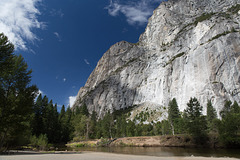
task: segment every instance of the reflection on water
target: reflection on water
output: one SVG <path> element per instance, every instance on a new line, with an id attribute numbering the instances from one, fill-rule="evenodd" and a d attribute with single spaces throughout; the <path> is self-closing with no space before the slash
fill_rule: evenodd
<path id="1" fill-rule="evenodd" d="M 82 151 L 90 151 L 103 152 L 107 152 L 125 154 L 141 155 L 156 156 L 161 157 L 168 156 L 166 157 L 177 156 L 192 156 L 213 157 L 231 157 L 240 158 L 240 149 L 219 149 L 199 148 L 185 148 L 167 147 L 100 147 L 96 148 L 79 148 L 75 150 Z"/>

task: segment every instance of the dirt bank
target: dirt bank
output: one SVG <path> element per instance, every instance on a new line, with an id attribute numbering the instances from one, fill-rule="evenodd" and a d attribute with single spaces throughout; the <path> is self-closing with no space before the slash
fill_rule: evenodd
<path id="1" fill-rule="evenodd" d="M 193 141 L 190 136 L 182 135 L 180 136 L 154 136 L 136 137 L 129 137 L 119 138 L 115 141 L 110 144 L 110 146 L 132 146 L 147 147 L 152 147 L 150 146 L 158 147 L 156 146 L 163 147 L 194 147 L 195 145 L 193 142 Z"/>

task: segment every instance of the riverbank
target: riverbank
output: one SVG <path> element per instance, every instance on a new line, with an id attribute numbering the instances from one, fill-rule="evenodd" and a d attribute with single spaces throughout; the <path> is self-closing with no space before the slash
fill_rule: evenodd
<path id="1" fill-rule="evenodd" d="M 100 145 L 104 145 L 112 147 L 163 147 L 184 147 L 193 148 L 197 147 L 218 148 L 222 148 L 223 146 L 218 142 L 217 138 L 212 136 L 204 145 L 195 144 L 194 141 L 191 136 L 187 135 L 168 135 L 164 136 L 151 136 L 131 137 L 127 137 L 119 138 L 111 140 L 105 139 L 93 140 L 77 142 L 67 144 L 67 146 L 71 148 L 88 147 L 96 147 Z"/>
<path id="2" fill-rule="evenodd" d="M 151 136 L 133 137 L 129 137 L 119 138 L 111 143 L 110 146 L 125 146 L 142 147 L 195 147 L 196 145 L 193 141 L 191 137 L 189 136 L 183 135 L 179 135 L 181 136 Z"/>
<path id="3" fill-rule="evenodd" d="M 120 160 L 124 159 L 125 160 L 227 160 L 238 160 L 240 159 L 232 158 L 223 157 L 225 158 L 204 157 L 196 157 L 192 156 L 188 157 L 160 157 L 148 156 L 130 155 L 116 154 L 110 153 L 90 152 L 82 152 L 78 154 L 44 154 L 24 155 L 18 155 L 4 156 L 0 156 L 0 160 L 41 160 L 45 159 L 50 160 L 67 160 L 65 159 L 77 160 L 81 159 L 82 160 Z"/>

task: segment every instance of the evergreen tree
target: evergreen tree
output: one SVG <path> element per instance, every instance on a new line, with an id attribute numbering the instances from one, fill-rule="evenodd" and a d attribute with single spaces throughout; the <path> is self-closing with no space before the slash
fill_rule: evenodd
<path id="1" fill-rule="evenodd" d="M 94 134 L 96 134 L 96 130 L 97 120 L 97 113 L 94 111 L 96 110 L 94 110 L 91 115 L 91 119 L 89 129 L 89 138 L 93 139 L 97 136 Z"/>
<path id="2" fill-rule="evenodd" d="M 60 114 L 60 116 L 62 112 L 62 118 L 60 120 L 61 128 L 61 132 L 62 138 L 61 136 L 61 141 L 66 143 L 67 142 L 71 140 L 72 139 L 73 131 L 74 129 L 72 128 L 74 128 L 72 122 L 73 117 L 72 116 L 73 114 L 71 109 L 70 108 L 69 106 L 66 111 L 67 112 L 63 111 L 65 107 L 63 105 L 62 110 Z"/>
<path id="3" fill-rule="evenodd" d="M 113 117 L 111 113 L 110 112 L 109 110 L 106 115 L 104 117 L 102 121 L 102 127 L 103 137 L 107 138 L 111 138 L 113 137 L 114 123 Z"/>
<path id="4" fill-rule="evenodd" d="M 231 105 L 231 110 L 232 112 L 237 114 L 240 113 L 240 108 L 237 102 L 235 100 L 232 106 Z"/>
<path id="5" fill-rule="evenodd" d="M 120 124 L 121 122 L 120 128 L 117 129 L 120 129 L 121 135 L 123 137 L 127 136 L 126 135 L 126 125 L 127 127 L 126 116 L 123 114 L 122 113 L 120 120 Z"/>
<path id="6" fill-rule="evenodd" d="M 184 112 L 185 112 L 186 120 L 187 125 L 186 123 L 188 133 L 191 134 L 196 141 L 197 143 L 201 143 L 205 141 L 206 139 L 206 129 L 207 129 L 205 117 L 202 114 L 202 107 L 196 98 L 191 98 L 187 104 L 187 107 Z"/>
<path id="7" fill-rule="evenodd" d="M 171 130 L 171 125 L 170 127 L 169 121 L 165 120 L 164 119 L 161 123 L 161 127 L 162 135 L 166 135 L 170 134 Z"/>
<path id="8" fill-rule="evenodd" d="M 233 103 L 230 101 L 226 101 L 224 107 L 220 113 L 220 114 L 222 117 L 222 119 L 219 125 L 219 130 L 220 138 L 223 143 L 228 146 L 240 146 L 240 138 L 238 134 L 239 134 L 240 128 L 240 108 L 236 102 L 235 101 L 233 105 L 230 105 Z"/>
<path id="9" fill-rule="evenodd" d="M 171 126 L 173 136 L 175 133 L 175 129 L 177 126 L 178 122 L 180 118 L 180 114 L 176 99 L 174 97 L 173 100 L 169 102 L 168 109 L 168 120 Z"/>
<path id="10" fill-rule="evenodd" d="M 209 131 L 214 131 L 216 127 L 214 126 L 216 126 L 214 122 L 216 121 L 213 121 L 217 119 L 217 114 L 215 109 L 212 105 L 211 100 L 208 100 L 207 107 L 207 116 L 206 116 L 208 131 L 211 132 Z"/>
<path id="11" fill-rule="evenodd" d="M 80 112 L 81 112 L 79 107 L 77 106 L 76 105 L 75 114 L 76 115 L 80 114 Z"/>
<path id="12" fill-rule="evenodd" d="M 59 117 L 60 122 L 61 121 L 65 115 L 65 106 L 63 105 L 60 112 Z"/>
<path id="13" fill-rule="evenodd" d="M 80 108 L 80 114 L 83 115 L 87 116 L 88 117 L 89 116 L 89 112 L 86 104 L 84 103 Z"/>
<path id="14" fill-rule="evenodd" d="M 37 136 L 38 137 L 43 131 L 43 123 L 42 114 L 43 110 L 42 99 L 42 95 L 40 94 L 37 98 L 37 99 L 34 105 L 34 112 L 33 119 L 31 124 L 32 130 L 32 134 Z"/>
<path id="15" fill-rule="evenodd" d="M 86 137 L 87 123 L 87 119 L 88 117 L 84 115 L 75 117 L 76 118 L 75 121 L 75 125 L 74 123 L 75 129 L 75 136 L 80 138 L 81 139 L 85 139 Z"/>
<path id="16" fill-rule="evenodd" d="M 227 100 L 227 102 L 226 100 L 223 108 L 220 113 L 220 115 L 222 118 L 226 118 L 224 117 L 229 114 L 231 112 L 231 108 L 232 102 L 229 100 Z"/>
<path id="17" fill-rule="evenodd" d="M 126 135 L 129 137 L 135 136 L 135 123 L 133 121 L 129 120 L 127 124 L 126 131 Z"/>
<path id="18" fill-rule="evenodd" d="M 24 132 L 29 129 L 30 125 L 31 116 L 33 112 L 33 106 L 37 91 L 37 87 L 33 85 L 30 85 L 31 79 L 31 75 L 32 71 L 28 69 L 28 66 L 21 55 L 18 56 L 13 54 L 14 46 L 9 42 L 7 37 L 0 33 L 0 68 L 1 69 L 0 76 L 0 149 L 8 143 L 10 144 L 11 140 L 13 144 L 19 134 Z"/>

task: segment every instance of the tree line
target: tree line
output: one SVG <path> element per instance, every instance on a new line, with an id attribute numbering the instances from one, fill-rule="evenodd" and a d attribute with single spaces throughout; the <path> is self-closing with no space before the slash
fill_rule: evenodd
<path id="1" fill-rule="evenodd" d="M 10 147 L 24 145 L 31 143 L 35 147 L 43 146 L 44 148 L 49 143 L 66 143 L 72 139 L 71 135 L 73 128 L 71 124 L 72 117 L 72 112 L 70 108 L 65 109 L 64 105 L 60 113 L 57 110 L 57 104 L 53 104 L 52 100 L 49 101 L 46 96 L 39 95 L 36 101 L 35 100 L 38 94 L 38 90 L 37 86 L 31 84 L 31 76 L 32 70 L 29 69 L 27 64 L 21 55 L 14 54 L 14 46 L 3 33 L 0 33 L 0 152 L 4 151 Z"/>
<path id="2" fill-rule="evenodd" d="M 220 114 L 220 120 L 217 116 L 217 113 L 209 99 L 207 106 L 207 115 L 202 115 L 203 108 L 200 104 L 197 98 L 191 98 L 187 104 L 187 108 L 182 112 L 180 112 L 177 102 L 174 97 L 169 103 L 168 108 L 168 118 L 160 122 L 143 123 L 146 119 L 142 115 L 140 120 L 140 122 L 138 116 L 133 119 L 129 119 L 131 108 L 123 110 L 116 110 L 112 112 L 114 113 L 107 112 L 105 116 L 97 121 L 95 110 L 91 115 L 88 113 L 86 105 L 81 106 L 80 109 L 85 107 L 85 113 L 77 112 L 75 113 L 78 118 L 74 120 L 73 126 L 74 128 L 74 141 L 82 140 L 91 138 L 92 139 L 96 138 L 98 139 L 102 137 L 107 138 L 127 137 L 138 136 L 149 136 L 164 135 L 187 134 L 192 136 L 195 143 L 201 145 L 205 143 L 210 136 L 215 136 L 219 137 L 219 141 L 223 143 L 226 146 L 240 146 L 240 108 L 237 102 L 226 101 L 224 106 Z M 75 109 L 79 111 L 79 108 Z"/>
<path id="3" fill-rule="evenodd" d="M 36 85 L 31 85 L 31 71 L 21 55 L 15 55 L 13 45 L 4 34 L 0 34 L 0 125 L 0 152 L 11 146 L 25 145 L 30 143 L 33 147 L 45 147 L 49 143 L 55 144 L 58 143 L 66 143 L 72 140 L 77 141 L 89 139 L 98 139 L 102 137 L 107 138 L 143 136 L 186 134 L 191 135 L 197 143 L 202 143 L 208 139 L 209 135 L 217 135 L 222 143 L 228 146 L 240 146 L 240 108 L 237 102 L 226 101 L 220 114 L 220 120 L 217 116 L 216 111 L 209 100 L 207 104 L 207 115 L 202 115 L 203 108 L 196 98 L 191 98 L 187 104 L 187 108 L 181 113 L 175 98 L 170 101 L 168 107 L 168 119 L 158 122 L 145 123 L 148 112 L 142 112 L 133 119 L 129 119 L 130 114 L 132 107 L 120 110 L 108 111 L 103 118 L 98 119 L 96 111 L 89 113 L 87 106 L 84 104 L 74 110 L 62 106 L 61 111 L 58 112 L 56 104 L 46 96 L 38 95 L 38 89 Z"/>

